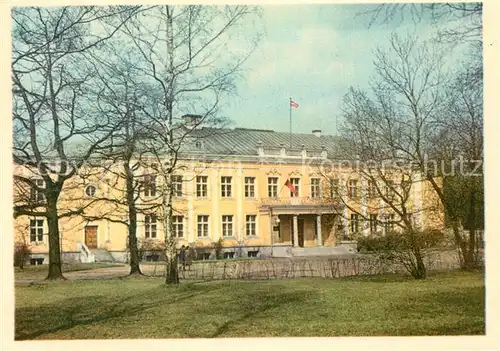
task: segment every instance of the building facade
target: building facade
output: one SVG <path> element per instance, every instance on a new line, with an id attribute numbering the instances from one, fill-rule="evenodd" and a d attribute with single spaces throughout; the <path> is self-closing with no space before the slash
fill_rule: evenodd
<path id="1" fill-rule="evenodd" d="M 178 244 L 198 248 L 202 258 L 213 258 L 218 244 L 223 257 L 284 257 L 305 255 L 338 254 L 352 252 L 353 241 L 360 235 L 381 235 L 397 226 L 397 219 L 389 206 L 380 205 L 381 200 L 373 194 L 373 184 L 365 179 L 349 165 L 335 158 L 336 138 L 316 132 L 309 134 L 290 134 L 270 131 L 236 128 L 220 133 L 202 129 L 203 137 L 195 135 L 183 152 L 173 179 L 173 232 Z M 101 199 L 123 199 L 124 184 L 109 167 L 102 166 L 100 171 L 72 179 L 61 195 L 61 207 L 85 206 L 85 217 L 75 216 L 60 219 L 61 245 L 64 261 L 93 261 L 98 253 L 105 252 L 116 261 L 127 262 L 127 226 L 122 223 L 127 221 L 127 209 L 116 201 L 101 201 Z M 14 222 L 16 241 L 24 241 L 30 245 L 32 262 L 48 263 L 48 225 L 42 217 L 17 217 Z M 443 228 L 443 212 L 437 207 L 430 186 L 415 175 L 408 205 L 415 210 L 416 219 L 421 227 Z M 160 247 L 164 239 L 160 208 L 140 211 L 137 234 L 141 246 Z M 138 202 L 146 207 L 158 197 L 161 189 L 161 177 L 143 167 L 143 185 L 138 191 Z M 24 172 L 22 166 L 18 166 L 15 172 Z M 32 192 L 30 198 L 43 196 Z"/>

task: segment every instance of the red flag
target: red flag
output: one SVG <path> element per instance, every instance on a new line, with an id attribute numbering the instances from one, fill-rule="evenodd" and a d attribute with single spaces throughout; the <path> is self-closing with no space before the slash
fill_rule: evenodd
<path id="1" fill-rule="evenodd" d="M 288 178 L 285 183 L 285 187 L 286 185 L 295 196 L 299 196 L 298 195 L 295 187 L 289 180 Z"/>
<path id="2" fill-rule="evenodd" d="M 290 106 L 294 108 L 298 108 L 299 106 L 299 104 L 293 100 L 290 100 Z"/>

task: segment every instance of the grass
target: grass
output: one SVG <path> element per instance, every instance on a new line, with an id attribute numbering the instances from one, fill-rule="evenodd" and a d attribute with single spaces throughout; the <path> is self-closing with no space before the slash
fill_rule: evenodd
<path id="1" fill-rule="evenodd" d="M 17 266 L 14 269 L 15 280 L 39 280 L 43 279 L 47 276 L 48 272 L 48 265 L 29 265 L 20 270 Z M 100 263 L 75 263 L 73 264 L 62 264 L 62 269 L 63 273 L 65 272 L 78 271 L 82 271 L 113 266 L 117 266 L 116 264 Z"/>
<path id="2" fill-rule="evenodd" d="M 51 282 L 33 286 L 16 286 L 16 313 L 15 334 L 16 340 L 43 339 L 174 338 L 222 337 L 350 336 L 427 335 L 469 335 L 485 333 L 485 291 L 483 273 L 457 272 L 434 274 L 425 280 L 417 281 L 402 276 L 381 276 L 348 278 L 331 280 L 315 279 L 263 281 L 235 281 L 183 282 L 178 286 L 165 286 L 161 279 L 142 277 L 104 280 Z"/>

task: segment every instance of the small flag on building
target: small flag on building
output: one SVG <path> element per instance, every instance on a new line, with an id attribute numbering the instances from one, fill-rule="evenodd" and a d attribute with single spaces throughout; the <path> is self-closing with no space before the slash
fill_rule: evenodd
<path id="1" fill-rule="evenodd" d="M 295 196 L 299 196 L 298 195 L 295 187 L 289 180 L 288 178 L 285 183 L 285 187 L 286 185 Z"/>
<path id="2" fill-rule="evenodd" d="M 299 106 L 299 104 L 293 100 L 291 98 L 290 100 L 290 106 L 294 108 L 298 108 Z"/>

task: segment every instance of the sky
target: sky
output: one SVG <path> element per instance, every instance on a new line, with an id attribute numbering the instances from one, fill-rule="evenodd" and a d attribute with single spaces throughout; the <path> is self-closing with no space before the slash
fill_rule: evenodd
<path id="1" fill-rule="evenodd" d="M 369 26 L 371 15 L 357 16 L 360 12 L 368 10 L 372 5 L 326 4 L 328 5 L 284 5 L 264 6 L 260 23 L 265 32 L 256 50 L 245 64 L 245 72 L 237 84 L 238 96 L 226 101 L 221 112 L 232 121 L 235 127 L 266 129 L 285 132 L 289 132 L 289 99 L 291 98 L 299 104 L 299 108 L 292 110 L 292 132 L 310 133 L 314 129 L 320 129 L 326 134 L 336 134 L 336 123 L 341 123 L 340 112 L 340 103 L 349 86 L 366 87 L 370 78 L 373 74 L 373 50 L 378 47 L 387 45 L 390 34 L 394 32 L 403 35 L 407 33 L 414 34 L 423 39 L 428 39 L 436 33 L 436 28 L 424 21 L 416 24 L 410 19 L 405 22 L 400 21 L 390 24 L 380 24 Z M 255 28 L 249 26 L 245 29 L 251 35 Z"/>

